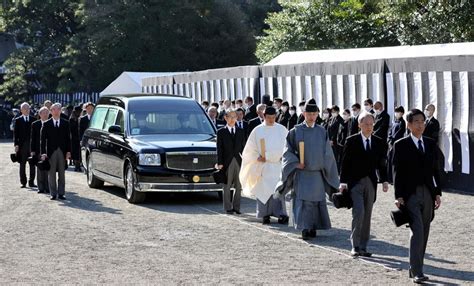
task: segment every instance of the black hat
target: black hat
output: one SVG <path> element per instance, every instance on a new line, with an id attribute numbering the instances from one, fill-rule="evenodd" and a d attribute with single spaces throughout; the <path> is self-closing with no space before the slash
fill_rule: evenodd
<path id="1" fill-rule="evenodd" d="M 337 209 L 341 208 L 345 208 L 344 207 L 348 209 L 352 208 L 352 200 L 348 191 L 347 190 L 345 191 L 332 194 L 332 200 L 334 205 Z"/>
<path id="2" fill-rule="evenodd" d="M 402 206 L 402 207 L 396 210 L 390 212 L 391 219 L 394 224 L 398 227 L 408 223 L 410 222 L 410 218 L 408 214 L 408 212 L 406 208 Z"/>
<path id="3" fill-rule="evenodd" d="M 81 112 L 82 110 L 82 106 L 80 105 L 78 105 L 74 107 L 74 111 L 77 112 Z"/>
<path id="4" fill-rule="evenodd" d="M 275 108 L 271 106 L 267 106 L 264 112 L 264 115 L 276 115 L 276 110 Z"/>
<path id="5" fill-rule="evenodd" d="M 319 110 L 319 108 L 318 108 L 314 99 L 311 99 L 307 101 L 305 107 L 305 112 L 318 112 Z"/>
<path id="6" fill-rule="evenodd" d="M 268 106 L 271 106 L 272 104 L 271 99 L 270 101 L 270 96 L 268 95 L 263 95 L 262 98 L 262 103 Z"/>
<path id="7" fill-rule="evenodd" d="M 215 171 L 212 175 L 216 184 L 227 184 L 227 177 L 225 171 L 222 169 Z"/>
<path id="8" fill-rule="evenodd" d="M 11 153 L 10 156 L 10 158 L 13 163 L 18 162 L 18 160 L 17 153 Z"/>
<path id="9" fill-rule="evenodd" d="M 37 165 L 38 161 L 38 157 L 36 156 L 29 156 L 31 157 L 27 157 L 29 158 L 27 159 L 29 163 L 33 165 Z"/>
<path id="10" fill-rule="evenodd" d="M 46 160 L 39 161 L 37 164 L 37 167 L 42 171 L 49 171 L 50 169 L 50 164 L 48 159 L 44 159 Z"/>

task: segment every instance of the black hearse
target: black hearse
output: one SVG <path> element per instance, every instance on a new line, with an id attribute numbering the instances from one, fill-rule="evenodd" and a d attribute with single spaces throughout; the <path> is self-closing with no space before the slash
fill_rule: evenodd
<path id="1" fill-rule="evenodd" d="M 131 203 L 139 203 L 144 201 L 147 192 L 220 192 L 221 188 L 214 181 L 212 175 L 217 160 L 216 143 L 216 130 L 202 107 L 194 100 L 183 96 L 167 95 L 152 95 L 137 94 L 131 95 L 101 96 L 90 120 L 90 126 L 86 131 L 81 142 L 83 159 L 86 170 L 88 186 L 99 189 L 106 182 L 125 188 L 126 199 Z"/>

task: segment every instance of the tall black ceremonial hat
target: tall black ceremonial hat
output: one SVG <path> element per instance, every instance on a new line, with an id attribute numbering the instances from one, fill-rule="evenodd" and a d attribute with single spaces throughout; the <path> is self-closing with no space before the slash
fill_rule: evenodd
<path id="1" fill-rule="evenodd" d="M 307 101 L 305 105 L 305 112 L 315 112 L 319 111 L 319 108 L 318 108 L 314 99 L 311 99 Z"/>
<path id="2" fill-rule="evenodd" d="M 402 206 L 402 207 L 396 210 L 390 212 L 391 219 L 394 224 L 398 227 L 408 223 L 410 222 L 410 218 L 407 211 L 406 207 Z"/>

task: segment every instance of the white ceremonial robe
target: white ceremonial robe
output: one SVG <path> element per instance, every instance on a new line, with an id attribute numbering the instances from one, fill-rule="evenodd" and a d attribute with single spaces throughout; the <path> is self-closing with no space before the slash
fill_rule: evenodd
<path id="1" fill-rule="evenodd" d="M 242 163 L 240 173 L 240 180 L 242 184 L 243 194 L 247 196 L 255 196 L 261 203 L 266 204 L 270 197 L 274 194 L 276 185 L 279 181 L 279 177 L 281 172 L 281 160 L 284 150 L 288 131 L 283 125 L 276 123 L 272 126 L 268 126 L 265 122 L 252 130 L 250 134 L 242 154 Z M 265 153 L 266 163 L 258 162 L 257 159 L 261 154 L 261 138 L 265 139 Z"/>

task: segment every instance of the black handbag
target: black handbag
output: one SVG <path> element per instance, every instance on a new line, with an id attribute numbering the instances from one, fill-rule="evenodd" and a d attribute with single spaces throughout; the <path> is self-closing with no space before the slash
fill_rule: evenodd
<path id="1" fill-rule="evenodd" d="M 227 179 L 226 172 L 222 169 L 215 171 L 212 175 L 214 179 L 215 183 L 220 184 L 225 184 L 227 183 Z"/>
<path id="2" fill-rule="evenodd" d="M 345 208 L 349 209 L 352 208 L 352 199 L 351 199 L 349 191 L 345 190 L 345 191 L 332 194 L 332 198 L 334 206 L 338 209 L 341 208 Z"/>
<path id="3" fill-rule="evenodd" d="M 44 160 L 42 160 L 37 163 L 37 167 L 42 171 L 49 171 L 50 169 L 50 164 L 48 159 Z"/>
<path id="4" fill-rule="evenodd" d="M 409 224 L 410 222 L 410 218 L 407 210 L 406 207 L 402 206 L 398 209 L 390 212 L 390 216 L 392 221 L 396 227 L 399 227 L 405 224 Z"/>
<path id="5" fill-rule="evenodd" d="M 17 153 L 11 153 L 10 156 L 11 161 L 14 163 L 18 162 L 18 158 Z"/>

